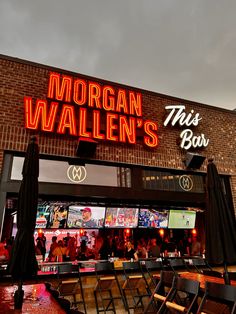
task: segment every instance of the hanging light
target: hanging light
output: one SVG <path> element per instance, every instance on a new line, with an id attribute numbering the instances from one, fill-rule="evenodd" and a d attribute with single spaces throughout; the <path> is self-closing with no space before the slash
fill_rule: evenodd
<path id="1" fill-rule="evenodd" d="M 163 239 L 164 235 L 164 229 L 160 229 L 159 232 L 160 235 Z"/>

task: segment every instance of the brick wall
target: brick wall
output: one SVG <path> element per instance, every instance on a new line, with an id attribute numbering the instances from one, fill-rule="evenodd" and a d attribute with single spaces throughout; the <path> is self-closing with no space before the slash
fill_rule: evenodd
<path id="1" fill-rule="evenodd" d="M 231 184 L 234 203 L 236 209 L 236 132 L 235 128 L 236 116 L 236 112 L 213 107 L 147 91 L 139 90 L 142 94 L 143 100 L 143 118 L 158 121 L 159 127 L 158 133 L 160 142 L 159 146 L 154 149 L 149 149 L 139 142 L 137 145 L 117 144 L 106 142 L 99 142 L 94 159 L 155 166 L 165 168 L 184 169 L 185 167 L 182 160 L 185 158 L 186 152 L 180 149 L 177 143 L 181 129 L 173 127 L 163 127 L 164 118 L 166 117 L 165 106 L 169 104 L 184 104 L 187 112 L 193 109 L 197 112 L 199 112 L 202 119 L 199 125 L 194 132 L 199 134 L 203 132 L 210 141 L 208 147 L 202 150 L 196 150 L 194 151 L 207 157 L 200 171 L 206 171 L 207 159 L 213 157 L 220 173 L 231 174 Z M 75 156 L 75 152 L 77 144 L 77 138 L 53 134 L 46 134 L 41 132 L 25 130 L 24 125 L 24 109 L 23 100 L 24 96 L 32 96 L 34 101 L 38 98 L 46 100 L 49 71 L 55 71 L 77 77 L 81 75 L 21 60 L 3 56 L 0 56 L 0 171 L 2 167 L 3 155 L 3 150 L 20 151 L 25 151 L 30 136 L 34 134 L 38 135 L 39 139 L 40 153 L 61 156 Z M 112 85 L 116 88 L 120 86 L 107 81 L 106 84 Z M 92 78 L 93 81 L 97 81 L 101 84 L 106 83 L 98 79 Z M 91 78 L 83 76 L 84 79 L 91 79 Z M 120 85 L 121 88 L 128 88 L 124 86 Z M 138 90 L 133 88 L 129 87 L 129 89 Z"/>

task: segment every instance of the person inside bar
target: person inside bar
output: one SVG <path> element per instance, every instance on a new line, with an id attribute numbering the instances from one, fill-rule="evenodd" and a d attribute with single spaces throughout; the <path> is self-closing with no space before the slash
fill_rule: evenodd
<path id="1" fill-rule="evenodd" d="M 74 261 L 76 260 L 77 252 L 77 237 L 70 237 L 67 248 L 68 248 L 68 258 L 70 261 Z"/>
<path id="2" fill-rule="evenodd" d="M 93 250 L 89 249 L 86 244 L 86 241 L 84 240 L 82 240 L 81 245 L 78 249 L 77 258 L 77 260 L 84 260 L 93 259 L 95 258 L 95 254 Z"/>
<path id="3" fill-rule="evenodd" d="M 170 242 L 168 237 L 165 237 L 163 244 L 162 242 L 161 251 L 163 255 L 164 253 L 164 256 L 169 256 L 170 253 L 175 253 L 173 252 L 177 251 L 177 246 L 174 242 Z"/>
<path id="4" fill-rule="evenodd" d="M 112 254 L 110 245 L 109 240 L 108 236 L 107 238 L 106 236 L 103 241 L 103 243 L 99 251 L 99 254 L 100 258 L 98 259 L 104 260 L 108 260 L 111 255 Z"/>
<path id="5" fill-rule="evenodd" d="M 197 256 L 201 255 L 201 245 L 198 237 L 194 236 L 196 237 L 193 237 L 193 239 L 191 249 L 191 255 L 193 256 Z"/>
<path id="6" fill-rule="evenodd" d="M 135 251 L 133 247 L 133 245 L 129 239 L 126 243 L 125 256 L 126 259 L 130 260 L 134 260 L 135 258 Z"/>
<path id="7" fill-rule="evenodd" d="M 58 245 L 57 241 L 57 237 L 55 236 L 53 236 L 52 239 L 52 243 L 51 243 L 48 257 L 50 262 L 54 262 L 55 260 L 55 255 L 54 257 L 53 252 Z"/>
<path id="8" fill-rule="evenodd" d="M 43 232 L 39 232 L 38 237 L 36 240 L 37 242 L 37 246 L 40 250 L 41 252 L 42 257 L 43 255 L 43 261 L 45 260 L 46 248 L 46 237 L 45 237 Z"/>
<path id="9" fill-rule="evenodd" d="M 135 260 L 137 260 L 141 258 L 147 258 L 148 253 L 146 248 L 145 245 L 143 245 L 141 241 L 138 241 L 136 253 L 135 251 Z"/>
<path id="10" fill-rule="evenodd" d="M 148 253 L 149 257 L 160 257 L 160 248 L 157 244 L 157 242 L 156 238 L 152 238 L 150 242 Z"/>
<path id="11" fill-rule="evenodd" d="M 65 258 L 68 254 L 68 250 L 66 246 L 65 247 L 62 240 L 59 240 L 58 242 L 58 246 L 54 249 L 53 254 L 53 256 L 55 256 L 56 261 L 61 262 L 64 260 L 65 260 Z"/>

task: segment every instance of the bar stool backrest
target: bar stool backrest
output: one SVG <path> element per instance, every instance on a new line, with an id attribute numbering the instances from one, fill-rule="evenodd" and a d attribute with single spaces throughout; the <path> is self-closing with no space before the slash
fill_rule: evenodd
<path id="1" fill-rule="evenodd" d="M 114 263 L 108 262 L 100 262 L 95 264 L 95 272 L 99 274 L 102 273 L 113 273 L 114 271 Z"/>
<path id="2" fill-rule="evenodd" d="M 194 258 L 190 259 L 191 262 L 193 266 L 194 266 L 197 271 L 197 272 L 201 273 L 203 269 L 211 271 L 212 269 L 205 259 L 200 257 L 198 258 Z"/>
<path id="3" fill-rule="evenodd" d="M 194 295 L 198 295 L 200 285 L 199 281 L 194 280 L 190 280 L 185 278 L 178 277 L 176 283 L 176 290 L 188 293 Z"/>
<path id="4" fill-rule="evenodd" d="M 162 262 L 160 261 L 145 261 L 145 265 L 146 269 L 151 271 L 158 270 L 162 270 L 163 268 Z"/>
<path id="5" fill-rule="evenodd" d="M 123 267 L 124 271 L 139 271 L 141 270 L 139 262 L 123 262 Z"/>
<path id="6" fill-rule="evenodd" d="M 236 286 L 233 286 L 227 285 L 211 282 L 206 282 L 205 289 L 205 293 L 203 297 L 197 313 L 201 313 L 202 309 L 204 310 L 206 306 L 207 309 L 207 300 L 211 300 L 221 304 L 229 306 L 231 311 L 230 313 L 235 314 L 236 312 Z"/>

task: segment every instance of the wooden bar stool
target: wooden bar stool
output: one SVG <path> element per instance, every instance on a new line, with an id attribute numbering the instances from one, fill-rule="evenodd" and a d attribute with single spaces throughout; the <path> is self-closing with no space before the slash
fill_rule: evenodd
<path id="1" fill-rule="evenodd" d="M 149 297 L 150 295 L 148 289 L 146 278 L 145 278 L 139 262 L 124 262 L 123 264 L 123 268 L 125 279 L 125 280 L 122 286 L 122 289 L 124 297 L 126 310 L 130 313 L 130 309 L 135 309 L 140 308 L 144 309 L 143 298 L 145 297 Z M 132 300 L 132 306 L 128 300 L 128 293 Z M 140 288 L 141 284 L 145 287 L 145 291 L 141 291 Z"/>
<path id="2" fill-rule="evenodd" d="M 118 280 L 114 268 L 114 264 L 109 262 L 101 262 L 96 264 L 95 265 L 95 270 L 97 281 L 94 290 L 94 295 L 97 313 L 111 311 L 115 313 L 116 313 L 115 304 L 115 300 L 118 299 L 122 299 L 123 302 L 123 295 L 122 295 Z M 112 287 L 116 285 L 120 293 L 120 296 L 115 296 Z"/>

